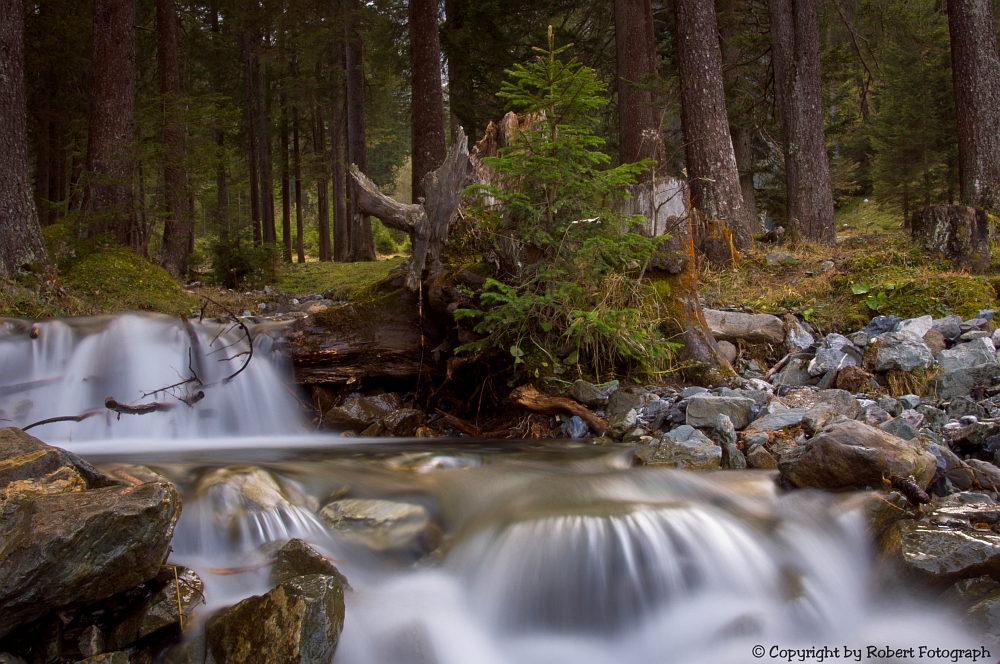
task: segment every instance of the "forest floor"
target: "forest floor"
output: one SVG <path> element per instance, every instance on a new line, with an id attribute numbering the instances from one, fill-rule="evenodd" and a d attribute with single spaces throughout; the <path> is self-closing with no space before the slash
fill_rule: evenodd
<path id="1" fill-rule="evenodd" d="M 948 262 L 926 254 L 912 245 L 898 215 L 861 198 L 842 206 L 837 215 L 838 244 L 834 247 L 806 243 L 775 245 L 759 244 L 726 269 L 701 269 L 701 292 L 705 305 L 713 308 L 738 307 L 761 313 L 798 313 L 824 331 L 852 331 L 864 326 L 875 313 L 894 314 L 904 318 L 928 314 L 938 317 L 954 313 L 970 319 L 981 308 L 999 308 L 1000 275 L 975 275 L 955 270 Z M 318 293 L 334 300 L 354 299 L 404 260 L 403 256 L 382 257 L 378 262 L 345 264 L 310 262 L 279 266 L 273 279 L 235 291 L 211 286 L 183 287 L 152 262 L 119 247 L 88 248 L 66 238 L 60 227 L 45 228 L 46 241 L 58 266 L 59 282 L 45 286 L 37 275 L 28 275 L 15 282 L 0 282 L 0 316 L 39 318 L 58 316 L 108 314 L 126 311 L 151 311 L 177 315 L 198 310 L 202 292 L 235 311 L 257 311 L 265 285 L 287 300 Z"/>

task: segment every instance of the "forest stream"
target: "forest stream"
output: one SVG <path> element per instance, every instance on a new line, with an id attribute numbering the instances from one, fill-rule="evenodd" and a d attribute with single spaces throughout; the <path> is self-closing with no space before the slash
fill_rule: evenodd
<path id="1" fill-rule="evenodd" d="M 185 496 L 169 562 L 194 568 L 206 585 L 199 617 L 266 589 L 269 543 L 301 538 L 334 561 L 353 589 L 345 594 L 346 618 L 334 660 L 337 664 L 596 663 L 807 661 L 973 661 L 954 650 L 983 646 L 960 628 L 942 604 L 906 595 L 879 569 L 855 496 L 812 491 L 782 492 L 770 470 L 698 472 L 632 467 L 632 450 L 573 441 L 361 439 L 311 432 L 296 394 L 291 365 L 268 335 L 255 330 L 254 356 L 242 373 L 225 381 L 241 364 L 238 328 L 158 316 L 128 316 L 0 322 L 0 415 L 14 426 L 100 409 L 108 396 L 132 406 L 173 401 L 173 407 L 140 415 L 106 410 L 86 419 L 39 425 L 30 434 L 84 457 L 99 468 L 114 463 L 142 464 L 168 477 Z M 373 529 L 331 528 L 323 517 L 331 503 L 369 503 L 388 515 Z M 204 395 L 190 406 L 177 399 L 190 385 L 149 393 L 195 374 Z M 912 657 L 886 651 L 913 648 Z M 945 649 L 938 658 L 920 647 Z"/>

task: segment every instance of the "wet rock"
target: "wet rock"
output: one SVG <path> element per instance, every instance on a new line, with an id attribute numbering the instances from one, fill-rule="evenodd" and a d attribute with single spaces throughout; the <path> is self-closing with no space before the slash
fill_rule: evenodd
<path id="1" fill-rule="evenodd" d="M 914 440 L 919 434 L 918 430 L 908 421 L 902 418 L 896 418 L 883 422 L 878 426 L 881 430 L 905 440 Z"/>
<path id="2" fill-rule="evenodd" d="M 398 394 L 391 393 L 366 397 L 362 396 L 346 399 L 342 405 L 330 409 L 324 416 L 324 425 L 330 428 L 345 428 L 357 430 L 365 429 L 377 420 L 382 419 L 402 407 L 402 401 Z"/>
<path id="3" fill-rule="evenodd" d="M 724 340 L 734 343 L 740 340 L 750 343 L 763 343 L 777 345 L 783 345 L 785 337 L 785 331 L 783 321 L 775 316 L 766 314 L 750 314 L 735 312 L 727 312 L 710 309 L 703 309 L 705 318 L 712 333 L 716 340 Z"/>
<path id="4" fill-rule="evenodd" d="M 969 608 L 966 615 L 966 624 L 980 633 L 988 644 L 994 646 L 1000 645 L 1000 591 L 979 601 Z"/>
<path id="5" fill-rule="evenodd" d="M 870 387 L 871 380 L 873 375 L 865 371 L 859 366 L 845 366 L 838 372 L 835 383 L 835 388 L 843 390 L 853 393 L 866 392 Z"/>
<path id="6" fill-rule="evenodd" d="M 243 518 L 248 515 L 278 511 L 296 506 L 315 511 L 317 505 L 314 499 L 299 492 L 264 469 L 248 465 L 236 465 L 216 469 L 202 476 L 195 488 L 196 498 L 209 502 L 212 507 L 212 518 L 217 526 L 235 536 L 239 535 Z"/>
<path id="7" fill-rule="evenodd" d="M 275 564 L 272 568 L 268 579 L 268 583 L 275 586 L 294 578 L 315 574 L 336 577 L 346 589 L 350 587 L 346 579 L 335 565 L 301 539 L 293 538 L 286 543 L 277 553 Z"/>
<path id="8" fill-rule="evenodd" d="M 163 585 L 145 603 L 116 626 L 112 632 L 108 644 L 112 650 L 120 650 L 149 635 L 165 627 L 179 623 L 191 625 L 193 611 L 203 600 L 204 587 L 202 581 L 192 570 L 181 566 L 176 567 L 176 580 L 173 566 L 164 566 L 154 581 Z M 180 597 L 178 601 L 178 586 L 180 590 Z M 181 613 L 177 614 L 180 606 Z"/>
<path id="9" fill-rule="evenodd" d="M 341 539 L 380 552 L 418 548 L 433 548 L 434 529 L 428 511 L 422 505 L 374 499 L 340 499 L 332 502 L 323 507 L 319 515 Z"/>
<path id="10" fill-rule="evenodd" d="M 104 476 L 66 452 L 54 449 L 18 430 L 0 430 L 5 444 L 0 445 L 0 565 L 0 638 L 20 626 L 67 604 L 91 603 L 129 589 L 156 576 L 168 552 L 168 546 L 180 509 L 180 497 L 171 483 L 152 482 L 131 486 Z M 51 482 L 45 480 L 69 467 L 87 483 L 81 490 L 78 480 Z M 65 493 L 53 493 L 57 485 Z"/>
<path id="11" fill-rule="evenodd" d="M 796 317 L 790 314 L 786 314 L 784 318 L 785 332 L 785 339 L 784 341 L 786 353 L 794 353 L 803 351 L 811 347 L 815 341 L 813 335 L 799 321 Z"/>
<path id="12" fill-rule="evenodd" d="M 588 425 L 578 416 L 574 415 L 562 424 L 561 430 L 563 435 L 569 438 L 578 439 L 587 437 L 590 434 Z"/>
<path id="13" fill-rule="evenodd" d="M 656 441 L 653 437 L 649 435 L 649 431 L 641 427 L 636 427 L 625 433 L 621 440 L 623 443 L 630 444 L 648 444 Z"/>
<path id="14" fill-rule="evenodd" d="M 901 519 L 911 519 L 920 517 L 919 512 L 911 507 L 906 498 L 898 492 L 871 491 L 858 494 L 856 498 L 848 502 L 848 506 L 853 506 L 859 503 L 866 520 L 869 533 L 874 541 L 890 525 Z"/>
<path id="15" fill-rule="evenodd" d="M 713 470 L 719 468 L 722 458 L 722 449 L 700 431 L 688 425 L 682 425 L 663 436 L 658 446 L 646 448 L 636 452 L 634 459 L 636 465 L 645 466 L 660 466 L 698 470 Z"/>
<path id="16" fill-rule="evenodd" d="M 942 399 L 949 399 L 959 396 L 967 396 L 977 387 L 990 387 L 1000 376 L 1000 363 L 990 362 L 978 366 L 946 372 L 932 379 L 928 389 Z"/>
<path id="17" fill-rule="evenodd" d="M 581 380 L 576 380 L 570 388 L 570 395 L 581 404 L 593 407 L 602 407 L 606 405 L 610 394 L 618 389 L 618 381 L 613 381 L 599 386 L 589 382 Z"/>
<path id="18" fill-rule="evenodd" d="M 752 422 L 747 428 L 748 431 L 776 431 L 791 427 L 799 426 L 808 410 L 803 408 L 791 408 L 771 413 L 765 414 Z"/>
<path id="19" fill-rule="evenodd" d="M 932 328 L 940 332 L 943 337 L 946 341 L 953 341 L 961 335 L 962 331 L 960 326 L 962 322 L 961 316 L 951 315 L 933 321 Z"/>
<path id="20" fill-rule="evenodd" d="M 686 409 L 686 424 L 693 427 L 713 427 L 719 414 L 724 414 L 729 418 L 737 430 L 744 429 L 751 421 L 751 411 L 754 405 L 754 401 L 744 397 L 717 397 L 706 395 L 698 395 L 691 399 Z"/>
<path id="21" fill-rule="evenodd" d="M 79 661 L 75 664 L 130 664 L 130 657 L 125 651 L 116 651 L 93 656 Z"/>
<path id="22" fill-rule="evenodd" d="M 206 623 L 207 661 L 216 664 L 239 663 L 252 664 L 267 664 L 281 662 L 300 664 L 330 664 L 343 628 L 344 614 L 343 588 L 335 576 L 307 575 L 286 581 L 262 596 L 252 596 L 233 606 L 214 614 Z"/>
<path id="23" fill-rule="evenodd" d="M 623 412 L 617 413 L 609 419 L 607 435 L 614 439 L 619 440 L 630 430 L 636 426 L 638 420 L 637 411 L 633 408 Z"/>
<path id="24" fill-rule="evenodd" d="M 959 396 L 952 399 L 946 408 L 948 417 L 956 420 L 969 415 L 975 416 L 979 420 L 987 417 L 987 413 L 985 409 L 970 398 L 963 396 Z"/>
<path id="25" fill-rule="evenodd" d="M 640 413 L 641 417 L 655 428 L 659 428 L 672 406 L 671 401 L 664 399 L 654 399 L 649 402 L 643 407 Z"/>
<path id="26" fill-rule="evenodd" d="M 610 395 L 605 410 L 605 416 L 609 421 L 620 415 L 624 415 L 630 410 L 634 409 L 637 413 L 642 408 L 644 401 L 642 396 L 620 390 L 617 390 Z"/>
<path id="27" fill-rule="evenodd" d="M 774 469 L 778 467 L 778 461 L 770 452 L 766 450 L 764 446 L 758 444 L 750 447 L 747 452 L 746 456 L 746 460 L 749 467 L 759 469 Z"/>
<path id="28" fill-rule="evenodd" d="M 996 350 L 991 340 L 987 338 L 980 338 L 964 343 L 957 344 L 953 348 L 937 352 L 936 359 L 938 365 L 945 371 L 953 371 L 972 367 L 996 361 Z"/>
<path id="29" fill-rule="evenodd" d="M 989 532 L 980 532 L 969 530 L 957 530 L 939 527 L 923 521 L 911 520 L 902 520 L 890 525 L 879 539 L 878 547 L 882 557 L 895 563 L 907 574 L 921 581 L 939 586 L 950 585 L 961 579 L 985 575 L 1000 575 L 1000 535 Z"/>
<path id="30" fill-rule="evenodd" d="M 96 625 L 89 625 L 81 634 L 77 641 L 78 648 L 84 657 L 92 657 L 103 653 L 107 650 L 105 637 L 101 629 Z"/>
<path id="31" fill-rule="evenodd" d="M 934 477 L 936 466 L 935 458 L 909 442 L 853 420 L 843 420 L 830 425 L 800 448 L 783 457 L 779 465 L 782 475 L 795 486 L 831 489 L 861 489 L 881 486 L 883 477 L 894 475 L 905 477 L 913 475 L 920 486 L 924 489 Z"/>
<path id="32" fill-rule="evenodd" d="M 422 411 L 410 408 L 401 408 L 390 413 L 383 419 L 383 423 L 388 433 L 393 436 L 400 437 L 412 437 L 417 427 L 423 424 L 426 414 Z"/>
<path id="33" fill-rule="evenodd" d="M 942 593 L 938 598 L 943 602 L 963 607 L 967 607 L 995 593 L 1000 591 L 1000 584 L 988 576 L 980 576 L 958 581 Z"/>
<path id="34" fill-rule="evenodd" d="M 863 330 L 867 334 L 869 338 L 873 338 L 882 334 L 893 331 L 900 322 L 899 318 L 891 315 L 885 316 L 880 315 L 873 318 Z"/>
<path id="35" fill-rule="evenodd" d="M 920 368 L 928 368 L 934 363 L 934 356 L 922 339 L 903 332 L 888 332 L 879 337 L 880 346 L 877 351 L 875 365 L 875 372 L 883 372 L 891 370 L 898 370 L 908 372 Z"/>

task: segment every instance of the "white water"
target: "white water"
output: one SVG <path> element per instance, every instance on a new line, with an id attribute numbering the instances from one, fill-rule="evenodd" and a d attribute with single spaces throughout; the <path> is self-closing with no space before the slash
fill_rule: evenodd
<path id="1" fill-rule="evenodd" d="M 623 664 L 775 661 L 771 648 L 840 648 L 831 661 L 868 661 L 867 646 L 972 648 L 981 644 L 960 629 L 943 608 L 873 593 L 873 555 L 859 515 L 828 496 L 799 492 L 781 496 L 767 475 L 756 473 L 694 473 L 630 468 L 627 457 L 576 444 L 535 449 L 512 446 L 505 451 L 466 442 L 455 448 L 384 441 L 347 449 L 344 439 L 306 434 L 292 389 L 290 367 L 261 333 L 249 368 L 228 384 L 205 388 L 206 398 L 192 408 L 182 404 L 166 413 L 98 417 L 37 427 L 32 434 L 100 462 L 146 463 L 171 477 L 186 495 L 174 542 L 172 561 L 194 567 L 206 582 L 207 605 L 202 614 L 266 590 L 268 543 L 299 536 L 336 560 L 355 590 L 347 594 L 347 617 L 335 664 Z M 211 356 L 212 349 L 240 340 L 236 331 L 211 344 L 219 327 L 194 324 L 196 345 L 181 322 L 162 317 L 133 315 L 114 318 L 39 322 L 36 340 L 28 335 L 32 322 L 0 323 L 0 416 L 18 425 L 101 407 L 107 396 L 132 404 L 173 399 L 180 393 L 141 394 L 187 377 L 189 356 L 204 384 L 233 372 L 241 360 L 214 362 L 245 349 L 238 345 Z M 441 552 L 422 561 L 376 554 L 339 542 L 313 512 L 331 493 L 348 485 L 352 496 L 419 502 L 427 507 L 445 534 Z M 253 476 L 259 480 L 252 501 L 241 486 Z M 251 462 L 270 471 L 264 474 L 251 468 L 216 469 Z M 863 650 L 859 659 L 844 657 L 843 646 Z M 752 653 L 758 644 L 766 649 L 762 659 Z"/>

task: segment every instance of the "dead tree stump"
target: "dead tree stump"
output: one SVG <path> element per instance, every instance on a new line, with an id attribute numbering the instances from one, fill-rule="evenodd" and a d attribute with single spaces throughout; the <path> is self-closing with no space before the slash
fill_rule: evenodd
<path id="1" fill-rule="evenodd" d="M 950 259 L 958 266 L 974 272 L 987 272 L 991 267 L 989 218 L 984 210 L 966 206 L 941 204 L 927 207 L 914 212 L 909 223 L 911 235 L 922 249 L 943 255 Z"/>
<path id="2" fill-rule="evenodd" d="M 439 267 L 441 250 L 447 240 L 450 226 L 458 214 L 462 192 L 470 179 L 470 162 L 466 135 L 460 127 L 457 139 L 441 167 L 423 177 L 422 184 L 427 198 L 416 204 L 403 204 L 381 193 L 376 185 L 353 164 L 350 168 L 353 183 L 352 196 L 356 197 L 359 208 L 364 214 L 377 217 L 388 227 L 404 231 L 411 235 L 412 251 L 406 283 L 408 290 L 416 291 L 428 266 L 433 270 Z"/>

